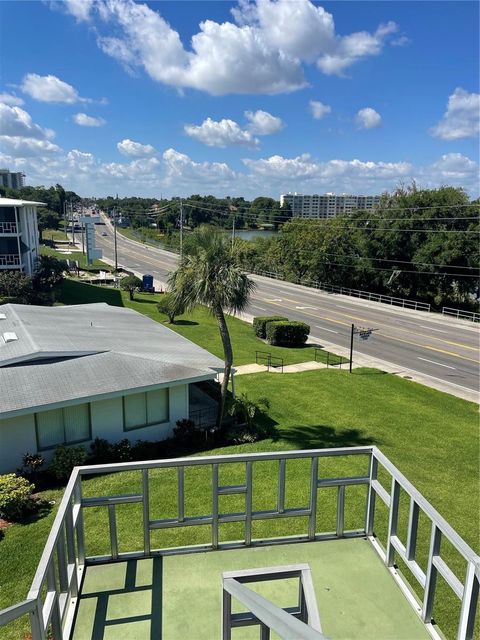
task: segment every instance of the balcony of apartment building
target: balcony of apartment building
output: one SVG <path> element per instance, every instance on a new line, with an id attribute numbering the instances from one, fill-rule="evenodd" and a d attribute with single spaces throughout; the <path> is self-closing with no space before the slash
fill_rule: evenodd
<path id="1" fill-rule="evenodd" d="M 29 614 L 32 639 L 135 638 L 221 640 L 278 637 L 299 640 L 387 638 L 391 640 L 454 637 L 461 640 L 473 638 L 479 586 L 480 558 L 376 446 L 183 458 L 74 468 L 62 500 L 26 600 L 0 612 L 0 626 Z"/>
<path id="2" fill-rule="evenodd" d="M 0 270 L 22 269 L 24 266 L 23 254 L 22 249 L 25 249 L 25 245 L 22 243 L 18 234 L 6 234 L 0 234 Z M 8 225 L 8 220 L 4 222 Z"/>
<path id="3" fill-rule="evenodd" d="M 21 235 L 21 231 L 18 222 L 14 207 L 0 207 L 0 237 L 15 237 Z"/>

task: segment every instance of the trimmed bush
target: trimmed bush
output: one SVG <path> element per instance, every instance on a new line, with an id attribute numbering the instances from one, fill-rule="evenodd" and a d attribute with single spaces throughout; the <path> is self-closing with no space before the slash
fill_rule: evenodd
<path id="1" fill-rule="evenodd" d="M 266 332 L 266 337 L 269 344 L 283 346 L 294 346 L 304 344 L 306 341 L 310 332 L 310 326 L 303 322 L 289 321 L 277 321 L 267 323 Z"/>
<path id="2" fill-rule="evenodd" d="M 166 315 L 170 324 L 175 324 L 175 317 L 184 314 L 184 307 L 175 300 L 174 296 L 170 293 L 165 293 L 162 297 L 157 304 L 157 308 L 160 313 Z"/>
<path id="3" fill-rule="evenodd" d="M 254 332 L 256 336 L 262 339 L 266 339 L 266 327 L 267 323 L 275 321 L 288 321 L 288 318 L 280 316 L 267 316 L 263 317 L 255 317 L 253 320 L 253 326 Z"/>
<path id="4" fill-rule="evenodd" d="M 71 447 L 60 445 L 55 450 L 50 468 L 51 473 L 60 481 L 64 481 L 68 479 L 74 467 L 83 465 L 85 463 L 87 456 L 87 452 L 83 446 Z"/>
<path id="5" fill-rule="evenodd" d="M 27 514 L 33 510 L 35 504 L 31 497 L 35 487 L 28 480 L 13 473 L 0 476 L 0 516 L 10 521 L 15 521 L 20 520 Z"/>

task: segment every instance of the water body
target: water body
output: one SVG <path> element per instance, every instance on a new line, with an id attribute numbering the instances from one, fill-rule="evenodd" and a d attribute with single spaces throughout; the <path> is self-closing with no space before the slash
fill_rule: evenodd
<path id="1" fill-rule="evenodd" d="M 278 232 L 271 230 L 249 229 L 249 230 L 235 230 L 235 236 L 242 239 L 247 240 L 251 240 L 258 237 L 267 238 L 276 235 Z"/>

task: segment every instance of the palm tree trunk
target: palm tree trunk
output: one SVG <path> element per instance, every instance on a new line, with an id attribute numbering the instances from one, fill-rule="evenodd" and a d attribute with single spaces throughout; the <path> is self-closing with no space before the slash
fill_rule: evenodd
<path id="1" fill-rule="evenodd" d="M 231 370 L 233 363 L 233 352 L 229 333 L 223 310 L 220 306 L 219 307 L 214 308 L 214 314 L 217 320 L 220 332 L 224 353 L 224 359 L 225 365 L 224 370 L 224 374 L 221 386 L 221 394 L 217 416 L 217 429 L 221 428 L 222 421 L 223 417 L 228 386 Z"/>

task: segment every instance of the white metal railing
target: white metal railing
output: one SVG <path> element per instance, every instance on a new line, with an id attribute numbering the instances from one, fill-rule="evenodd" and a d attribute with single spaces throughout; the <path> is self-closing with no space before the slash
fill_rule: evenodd
<path id="1" fill-rule="evenodd" d="M 17 228 L 18 230 L 17 223 L 14 221 L 0 221 L 0 233 L 7 234 L 17 234 Z"/>
<path id="2" fill-rule="evenodd" d="M 456 640 L 472 639 L 479 591 L 480 558 L 376 446 L 197 457 L 79 467 L 74 469 L 66 488 L 26 600 L 0 612 L 0 627 L 29 612 L 32 640 L 45 640 L 50 628 L 56 640 L 69 638 L 82 582 L 85 564 L 180 553 L 267 544 L 367 536 L 432 636 L 440 637 L 433 622 L 438 573 L 461 602 Z M 92 475 L 119 473 L 127 471 L 139 471 L 142 479 L 141 493 L 90 497 L 82 497 L 82 479 Z M 172 518 L 157 518 L 151 513 L 149 471 L 157 469 L 176 470 L 177 498 L 177 515 Z M 210 469 L 211 507 L 204 515 L 187 516 L 185 508 L 185 470 L 204 466 Z M 133 503 L 142 504 L 143 542 L 140 548 L 119 553 L 116 513 L 117 506 Z M 106 555 L 85 557 L 84 508 L 106 507 L 108 514 L 108 529 L 109 551 Z M 210 529 L 210 543 L 179 548 L 151 549 L 151 534 L 154 530 L 201 525 Z M 253 491 L 262 491 L 262 484 L 254 480 L 253 466 L 266 461 L 276 461 L 278 477 L 275 509 L 253 510 Z M 303 535 L 256 539 L 252 538 L 252 522 L 280 519 L 303 518 L 308 521 Z M 309 495 L 308 504 L 286 507 L 285 498 L 288 484 L 286 470 L 291 461 L 304 460 L 308 468 L 304 481 Z M 364 475 L 332 477 L 322 474 L 323 459 L 338 457 L 362 456 L 369 470 Z M 336 487 L 336 531 L 324 531 L 317 518 L 317 502 L 320 491 Z M 348 487 L 364 485 L 367 489 L 363 515 L 356 518 L 356 529 L 345 530 L 345 504 Z M 417 560 L 418 522 L 421 514 L 430 523 L 431 537 L 425 572 Z M 463 579 L 459 579 L 448 565 L 441 551 L 441 540 L 446 540 L 464 562 L 466 569 Z M 245 481 L 238 485 L 220 485 L 220 469 L 239 463 L 245 467 Z M 231 522 L 244 523 L 244 541 L 219 542 L 219 526 Z M 242 512 L 222 513 L 219 508 L 220 496 L 244 495 L 245 507 Z M 388 510 L 388 533 L 385 548 L 380 544 L 376 533 L 382 522 L 376 508 L 377 497 L 385 504 Z M 422 602 L 420 607 L 409 583 L 395 569 L 395 558 L 400 557 L 419 586 Z M 400 495 L 410 503 L 406 541 L 401 539 L 398 527 Z M 390 490 L 386 489 L 379 479 L 379 468 L 390 480 Z"/>
<path id="3" fill-rule="evenodd" d="M 461 319 L 469 320 L 473 322 L 480 322 L 480 313 L 472 312 L 464 310 L 454 309 L 456 308 L 442 307 L 442 314 L 452 316 L 456 318 Z"/>
<path id="4" fill-rule="evenodd" d="M 293 278 L 288 280 L 279 273 L 254 269 L 251 273 L 267 277 L 290 282 L 330 292 L 349 296 L 399 307 L 424 311 L 431 311 L 431 305 L 427 303 L 396 297 L 340 286 L 315 281 L 308 279 Z"/>
<path id="5" fill-rule="evenodd" d="M 0 254 L 0 267 L 16 267 L 21 265 L 20 256 L 17 254 Z"/>

